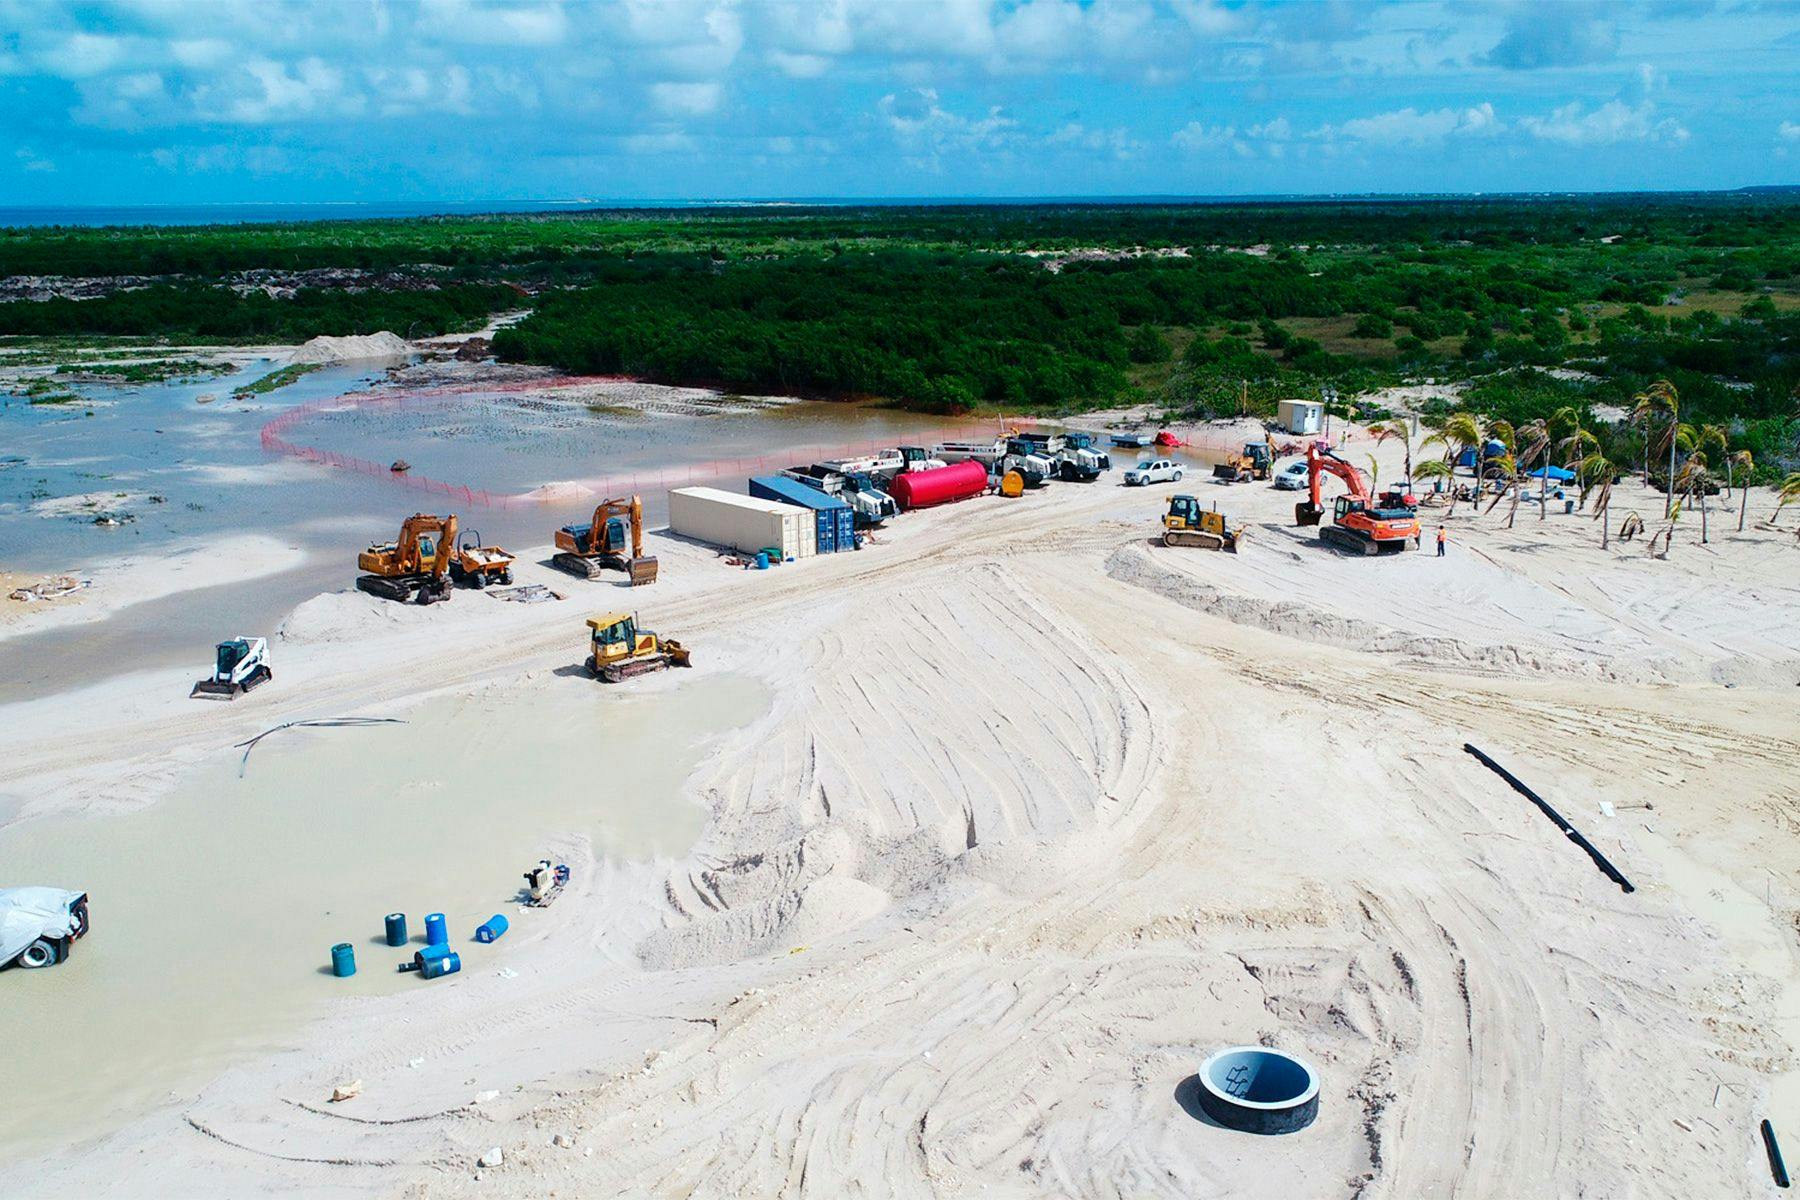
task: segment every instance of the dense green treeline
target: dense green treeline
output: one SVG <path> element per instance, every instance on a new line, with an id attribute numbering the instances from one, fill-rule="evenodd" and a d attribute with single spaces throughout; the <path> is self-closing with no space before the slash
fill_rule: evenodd
<path id="1" fill-rule="evenodd" d="M 503 285 L 468 284 L 433 290 L 402 291 L 302 289 L 290 299 L 277 299 L 259 291 L 242 296 L 227 288 L 200 285 L 147 287 L 94 299 L 0 303 L 0 334 L 40 336 L 95 334 L 192 338 L 228 342 L 260 341 L 303 341 L 319 335 L 369 334 L 386 329 L 411 337 L 430 336 L 479 324 L 493 310 L 519 302 L 517 293 Z"/>
<path id="2" fill-rule="evenodd" d="M 656 251 L 690 251 L 725 257 L 806 250 L 867 249 L 890 246 L 1011 251 L 1081 247 L 1303 247 L 1434 256 L 1465 247 L 1585 247 L 1597 267 L 1614 262 L 1667 274 L 1684 254 L 1707 268 L 1735 272 L 1747 280 L 1800 273 L 1800 206 L 1790 201 L 1738 195 L 1616 195 L 1583 197 L 1174 204 L 1081 204 L 789 207 L 601 211 L 550 215 L 503 215 L 234 226 L 0 229 L 0 275 L 213 275 L 249 269 L 355 268 L 387 271 L 426 263 L 464 270 L 553 270 L 589 257 Z"/>

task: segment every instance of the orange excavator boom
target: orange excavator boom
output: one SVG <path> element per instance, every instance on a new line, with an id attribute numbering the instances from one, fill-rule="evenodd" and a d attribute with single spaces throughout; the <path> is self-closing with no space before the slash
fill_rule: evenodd
<path id="1" fill-rule="evenodd" d="M 1320 529 L 1321 540 L 1337 547 L 1366 554 L 1401 551 L 1417 547 L 1421 528 L 1415 510 L 1400 494 L 1389 494 L 1378 501 L 1371 493 L 1363 473 L 1319 442 L 1312 442 L 1307 448 L 1309 499 L 1296 504 L 1296 525 L 1306 526 L 1320 525 L 1324 512 L 1321 489 L 1322 476 L 1329 474 L 1343 481 L 1349 494 L 1335 499 L 1333 523 Z"/>

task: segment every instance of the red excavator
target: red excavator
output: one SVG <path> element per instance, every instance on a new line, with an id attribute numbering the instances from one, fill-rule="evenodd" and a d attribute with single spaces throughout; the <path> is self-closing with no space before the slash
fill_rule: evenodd
<path id="1" fill-rule="evenodd" d="M 1321 501 L 1321 475 L 1329 473 L 1343 481 L 1350 494 L 1334 498 L 1333 523 L 1320 529 L 1320 539 L 1336 547 L 1368 555 L 1399 552 L 1419 547 L 1420 527 L 1416 509 L 1406 503 L 1404 493 L 1392 489 L 1377 499 L 1371 497 L 1363 472 L 1315 441 L 1307 449 L 1309 500 L 1295 504 L 1296 524 L 1302 526 L 1320 525 L 1324 510 Z"/>
<path id="2" fill-rule="evenodd" d="M 643 553 L 641 500 L 634 495 L 628 499 L 607 499 L 596 507 L 588 524 L 564 526 L 555 532 L 554 539 L 557 552 L 551 562 L 560 569 L 589 579 L 599 579 L 602 567 L 625 570 L 632 587 L 654 582 L 658 574 L 658 559 Z M 627 531 L 630 539 L 629 555 L 626 549 Z"/>

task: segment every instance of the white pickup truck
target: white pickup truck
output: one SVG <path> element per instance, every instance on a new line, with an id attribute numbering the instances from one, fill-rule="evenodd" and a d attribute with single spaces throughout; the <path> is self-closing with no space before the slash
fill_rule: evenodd
<path id="1" fill-rule="evenodd" d="M 1167 458 L 1141 462 L 1125 472 L 1124 481 L 1127 486 L 1142 486 L 1158 482 L 1180 481 L 1184 477 L 1185 467 L 1181 464 Z"/>

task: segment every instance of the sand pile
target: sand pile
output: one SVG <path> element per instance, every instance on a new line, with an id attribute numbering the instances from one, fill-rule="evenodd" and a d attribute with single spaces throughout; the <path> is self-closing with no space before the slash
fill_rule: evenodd
<path id="1" fill-rule="evenodd" d="M 295 350 L 290 361 L 294 363 L 332 364 L 336 363 L 404 359 L 414 352 L 411 344 L 392 332 L 384 330 L 374 334 L 336 337 L 330 336 L 315 337 Z"/>
<path id="2" fill-rule="evenodd" d="M 575 481 L 551 481 L 522 494 L 522 499 L 545 503 L 554 503 L 586 499 L 592 497 L 596 494 L 592 488 Z"/>

